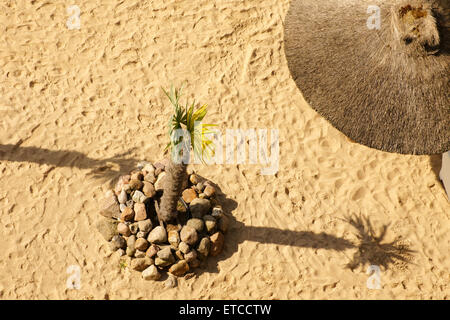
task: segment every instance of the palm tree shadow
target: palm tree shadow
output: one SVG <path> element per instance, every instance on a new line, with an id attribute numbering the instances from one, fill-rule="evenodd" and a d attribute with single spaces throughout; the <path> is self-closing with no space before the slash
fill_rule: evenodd
<path id="1" fill-rule="evenodd" d="M 353 270 L 360 266 L 373 265 L 377 265 L 387 269 L 390 265 L 405 266 L 411 262 L 414 250 L 409 249 L 408 245 L 403 242 L 398 238 L 391 242 L 383 243 L 383 241 L 387 233 L 389 225 L 383 225 L 378 236 L 369 218 L 364 218 L 360 216 L 351 216 L 344 219 L 356 229 L 359 243 L 357 246 L 357 250 L 351 260 L 346 266 L 348 268 Z"/>
<path id="2" fill-rule="evenodd" d="M 41 165 L 48 165 L 52 167 L 75 167 L 81 169 L 90 169 L 87 175 L 96 179 L 99 179 L 112 185 L 114 180 L 124 173 L 128 173 L 136 164 L 138 160 L 131 158 L 127 158 L 136 148 L 130 149 L 122 153 L 106 159 L 97 159 L 91 158 L 78 151 L 62 150 L 53 150 L 30 146 L 22 147 L 20 142 L 15 144 L 0 145 L 0 161 L 4 160 L 14 162 L 32 162 Z"/>
<path id="3" fill-rule="evenodd" d="M 440 155 L 431 155 L 430 158 L 430 164 L 438 182 L 439 182 L 443 189 L 444 187 L 444 186 L 440 178 L 440 171 L 442 167 L 442 154 L 438 154 Z"/>

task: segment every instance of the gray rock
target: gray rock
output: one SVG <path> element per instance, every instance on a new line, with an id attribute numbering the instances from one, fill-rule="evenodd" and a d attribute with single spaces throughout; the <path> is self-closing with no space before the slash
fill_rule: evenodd
<path id="1" fill-rule="evenodd" d="M 148 241 L 152 243 L 163 243 L 167 241 L 167 234 L 165 229 L 161 226 L 157 226 L 152 230 L 148 236 Z"/>
<path id="2" fill-rule="evenodd" d="M 142 276 L 144 280 L 151 280 L 155 281 L 159 279 L 160 279 L 161 275 L 155 265 L 151 265 L 142 272 Z"/>
<path id="3" fill-rule="evenodd" d="M 96 228 L 106 241 L 110 241 L 113 237 L 113 236 L 117 234 L 117 229 L 118 221 L 114 219 L 110 219 L 102 218 L 96 223 Z"/>
<path id="4" fill-rule="evenodd" d="M 223 216 L 223 212 L 222 207 L 218 206 L 215 206 L 212 210 L 211 216 L 212 215 L 214 218 L 218 219 L 222 217 Z"/>
<path id="5" fill-rule="evenodd" d="M 136 258 L 131 260 L 131 269 L 138 271 L 142 271 L 149 267 L 149 266 L 153 264 L 153 260 L 150 258 L 146 257 L 144 258 Z"/>
<path id="6" fill-rule="evenodd" d="M 205 237 L 201 239 L 199 244 L 197 248 L 197 252 L 204 258 L 205 258 L 209 255 L 211 243 L 209 238 L 207 237 Z"/>
<path id="7" fill-rule="evenodd" d="M 191 227 L 195 229 L 198 232 L 202 232 L 204 228 L 204 222 L 202 219 L 198 218 L 192 218 L 187 221 L 186 225 Z"/>
<path id="8" fill-rule="evenodd" d="M 149 233 L 152 228 L 152 223 L 150 219 L 146 219 L 138 222 L 139 230 L 140 231 L 144 232 L 145 233 Z"/>
<path id="9" fill-rule="evenodd" d="M 184 226 L 181 231 L 180 233 L 180 237 L 182 241 L 190 245 L 194 245 L 197 241 L 198 240 L 198 236 L 197 231 L 193 228 L 189 226 Z"/>
<path id="10" fill-rule="evenodd" d="M 147 198 L 144 194 L 144 193 L 138 190 L 137 190 L 133 192 L 132 196 L 132 200 L 136 203 L 144 203 L 147 199 Z"/>
<path id="11" fill-rule="evenodd" d="M 167 247 L 157 252 L 157 256 L 161 259 L 165 261 L 171 262 L 171 263 L 175 262 L 175 258 L 174 258 L 170 249 L 170 248 Z"/>
<path id="12" fill-rule="evenodd" d="M 120 217 L 120 209 L 118 201 L 116 196 L 112 190 L 108 190 L 110 191 L 106 192 L 105 196 L 101 203 L 100 210 L 100 214 L 107 218 L 116 218 Z"/>
<path id="13" fill-rule="evenodd" d="M 161 267 L 165 267 L 170 265 L 174 263 L 173 262 L 167 261 L 164 260 L 158 257 L 156 257 L 155 261 L 155 265 Z"/>
<path id="14" fill-rule="evenodd" d="M 127 200 L 125 204 L 126 204 L 127 207 L 133 208 L 134 206 L 134 202 L 131 198 L 130 200 Z"/>
<path id="15" fill-rule="evenodd" d="M 208 233 L 211 234 L 215 232 L 217 228 L 217 222 L 215 218 L 213 216 L 209 215 L 205 215 L 203 218 L 204 222 L 205 222 L 205 226 L 207 230 Z"/>
<path id="16" fill-rule="evenodd" d="M 112 239 L 111 240 L 110 244 L 111 248 L 113 251 L 117 251 L 119 249 L 125 249 L 126 245 L 126 241 L 125 240 L 122 236 L 118 235 L 114 235 Z"/>
<path id="17" fill-rule="evenodd" d="M 193 218 L 201 218 L 205 215 L 209 213 L 211 206 L 210 202 L 208 199 L 204 199 L 196 198 L 190 204 L 190 210 Z"/>
<path id="18" fill-rule="evenodd" d="M 193 260 L 197 258 L 197 254 L 196 250 L 191 250 L 190 252 L 184 255 L 184 259 L 189 263 L 193 261 Z"/>
<path id="19" fill-rule="evenodd" d="M 189 252 L 191 250 L 189 245 L 188 244 L 184 242 L 180 242 L 178 248 L 183 254 L 185 254 Z"/>
<path id="20" fill-rule="evenodd" d="M 128 199 L 127 194 L 123 189 L 118 196 L 118 202 L 121 204 L 125 204 Z"/>

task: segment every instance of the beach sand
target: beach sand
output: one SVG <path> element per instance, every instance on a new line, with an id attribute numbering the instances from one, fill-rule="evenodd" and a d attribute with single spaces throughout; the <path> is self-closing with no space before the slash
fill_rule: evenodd
<path id="1" fill-rule="evenodd" d="M 288 0 L 224 1 L 114 1 L 48 1 L 4 0 L 0 5 L 0 124 L 0 299 L 448 299 L 450 294 L 449 226 L 450 204 L 437 177 L 441 156 L 408 156 L 377 151 L 350 141 L 308 106 L 290 75 L 283 50 L 283 20 L 289 6 Z M 167 122 L 172 109 L 161 89 L 187 82 L 185 97 L 210 105 L 206 122 L 218 124 L 220 129 L 279 129 L 280 159 L 278 174 L 271 176 L 260 175 L 261 166 L 253 164 L 194 166 L 199 174 L 217 183 L 226 198 L 225 207 L 233 217 L 224 253 L 212 259 L 190 279 L 179 279 L 177 288 L 166 289 L 163 282 L 145 282 L 139 273 L 120 268 L 118 256 L 109 252 L 108 245 L 96 230 L 99 200 L 119 175 L 126 173 L 140 160 L 156 161 L 162 158 L 167 139 Z M 81 8 L 81 29 L 68 30 L 66 7 L 74 3 Z M 368 289 L 366 269 L 372 264 L 380 266 L 381 290 Z M 81 267 L 81 289 L 66 288 L 70 264 Z M 348 222 L 352 215 L 371 222 L 371 228 L 356 221 Z"/>

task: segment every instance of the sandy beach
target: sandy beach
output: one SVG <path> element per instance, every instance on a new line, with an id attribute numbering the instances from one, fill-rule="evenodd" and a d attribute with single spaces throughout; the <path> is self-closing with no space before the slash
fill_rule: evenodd
<path id="1" fill-rule="evenodd" d="M 378 151 L 352 142 L 314 111 L 305 101 L 290 74 L 284 53 L 283 21 L 289 7 L 289 0 L 211 1 L 137 1 L 104 0 L 46 1 L 4 0 L 0 5 L 0 173 L 0 299 L 450 299 L 450 203 L 438 178 L 441 156 L 410 156 Z M 217 183 L 221 190 L 225 209 L 233 217 L 223 253 L 213 258 L 190 279 L 179 279 L 177 288 L 166 289 L 163 282 L 144 281 L 138 273 L 120 267 L 119 259 L 96 230 L 99 201 L 120 175 L 127 173 L 141 160 L 158 161 L 167 143 L 167 124 L 172 108 L 162 89 L 185 82 L 185 98 L 208 104 L 207 123 L 217 123 L 221 131 L 229 129 L 278 129 L 280 142 L 279 171 L 274 175 L 260 175 L 261 166 L 253 164 L 195 165 L 196 173 Z M 81 266 L 81 286 L 80 290 L 66 289 L 69 265 Z M 380 266 L 381 290 L 370 289 L 366 286 L 369 265 Z M 67 7 L 75 3 L 80 9 L 80 29 L 69 30 Z"/>

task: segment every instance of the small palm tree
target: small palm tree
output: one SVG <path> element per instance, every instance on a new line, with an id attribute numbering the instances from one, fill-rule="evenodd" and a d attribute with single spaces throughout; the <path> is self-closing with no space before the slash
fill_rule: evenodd
<path id="1" fill-rule="evenodd" d="M 159 208 L 159 218 L 166 223 L 176 218 L 178 201 L 181 196 L 183 187 L 183 182 L 187 180 L 187 165 L 190 160 L 190 153 L 191 147 L 194 152 L 194 157 L 203 161 L 214 154 L 214 147 L 212 141 L 205 136 L 214 132 L 210 128 L 216 125 L 208 124 L 200 124 L 207 112 L 206 104 L 195 110 L 195 101 L 191 105 L 187 102 L 185 106 L 180 105 L 180 98 L 182 94 L 182 88 L 177 89 L 172 86 L 169 93 L 163 89 L 174 108 L 174 113 L 169 122 L 169 136 L 170 140 L 166 148 L 170 152 L 171 156 L 166 171 L 164 190 Z"/>

